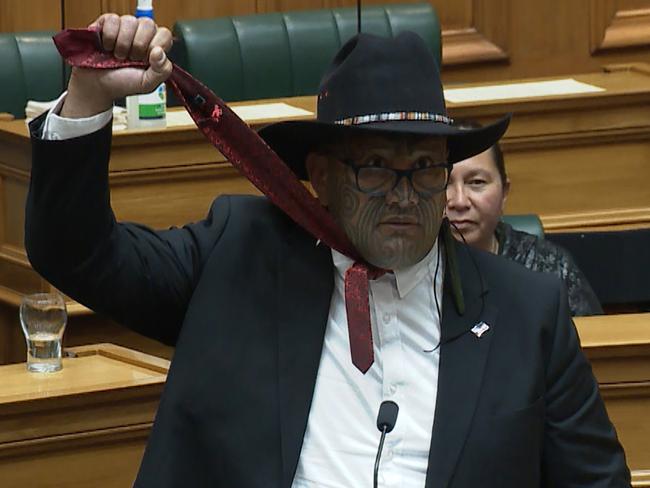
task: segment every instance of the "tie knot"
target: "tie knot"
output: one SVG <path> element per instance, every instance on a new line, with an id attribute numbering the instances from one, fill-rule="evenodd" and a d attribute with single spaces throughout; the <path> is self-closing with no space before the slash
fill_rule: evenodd
<path id="1" fill-rule="evenodd" d="M 379 278 L 385 274 L 390 271 L 380 268 L 376 267 L 370 264 L 356 261 L 346 272 L 346 278 L 353 275 L 361 277 L 362 276 L 369 280 L 374 280 Z"/>

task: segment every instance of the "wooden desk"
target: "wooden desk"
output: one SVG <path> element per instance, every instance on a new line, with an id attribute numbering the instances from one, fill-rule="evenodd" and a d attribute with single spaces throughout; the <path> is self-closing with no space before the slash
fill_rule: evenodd
<path id="1" fill-rule="evenodd" d="M 513 187 L 508 202 L 508 213 L 539 213 L 547 232 L 563 232 L 582 229 L 593 230 L 650 226 L 650 116 L 650 64 L 610 67 L 604 72 L 575 76 L 577 80 L 605 88 L 604 92 L 565 96 L 451 104 L 449 108 L 452 116 L 476 118 L 485 122 L 510 111 L 516 114 L 503 142 Z M 110 172 L 113 207 L 118 218 L 136 221 L 158 228 L 179 225 L 202 218 L 216 195 L 224 193 L 256 193 L 253 187 L 235 171 L 193 126 L 154 131 L 125 131 L 114 134 Z M 23 294 L 48 289 L 48 285 L 30 269 L 23 247 L 24 207 L 31 163 L 31 149 L 24 121 L 0 122 L 0 339 L 0 363 L 24 360 L 24 346 L 17 322 L 17 307 Z M 126 339 L 122 344 L 160 355 L 170 355 L 170 349 L 93 317 L 85 308 L 70 302 L 71 319 L 67 331 L 68 345 L 107 340 L 117 334 Z M 315 108 L 315 97 L 298 97 L 284 101 L 313 112 Z M 261 120 L 252 124 L 257 127 L 269 121 Z M 81 326 L 81 321 L 92 322 L 92 326 Z"/>
<path id="2" fill-rule="evenodd" d="M 34 486 L 33 479 L 44 480 L 38 487 L 58 487 L 63 479 L 67 486 L 86 486 L 117 487 L 130 486 L 139 464 L 168 367 L 168 362 L 111 345 L 97 345 L 72 349 L 80 357 L 64 359 L 63 372 L 50 375 L 35 375 L 26 372 L 24 364 L 0 366 L 0 469 L 3 488 Z M 576 323 L 585 352 L 590 359 L 611 419 L 625 448 L 635 487 L 650 486 L 650 337 L 650 314 L 576 318 Z"/>
<path id="3" fill-rule="evenodd" d="M 77 357 L 64 358 L 62 371 L 49 374 L 28 373 L 24 364 L 0 366 L 0 478 L 3 488 L 24 488 L 37 486 L 41 488 L 82 487 L 122 488 L 133 485 L 155 414 L 169 365 L 167 361 L 109 344 L 99 344 L 70 349 Z"/>
<path id="4" fill-rule="evenodd" d="M 650 64 L 608 66 L 603 72 L 572 76 L 575 80 L 603 88 L 602 92 L 576 95 L 457 104 L 450 104 L 449 109 L 453 116 L 474 118 L 486 122 L 508 111 L 514 114 L 512 123 L 502 143 L 512 188 L 506 206 L 506 213 L 539 213 L 547 232 L 564 232 L 650 228 L 650 187 L 643 182 L 650 174 Z"/>
<path id="5" fill-rule="evenodd" d="M 650 313 L 607 316 L 587 317 L 577 317 L 575 321 L 584 351 L 590 360 L 610 417 L 616 428 L 619 438 L 625 449 L 628 463 L 633 475 L 633 486 L 650 486 Z"/>

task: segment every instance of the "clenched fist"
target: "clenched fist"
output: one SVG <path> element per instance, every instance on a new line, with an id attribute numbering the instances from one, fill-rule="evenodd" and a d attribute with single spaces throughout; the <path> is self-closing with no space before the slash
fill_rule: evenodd
<path id="1" fill-rule="evenodd" d="M 169 77 L 172 71 L 172 65 L 165 53 L 172 47 L 172 34 L 166 27 L 159 27 L 149 18 L 136 18 L 132 16 L 119 16 L 115 14 L 104 14 L 89 26 L 99 30 L 104 49 L 114 53 L 115 58 L 149 62 L 148 69 L 133 68 L 97 69 L 73 68 L 68 88 L 68 93 L 61 111 L 63 117 L 75 118 L 88 117 L 104 111 L 111 107 L 114 100 L 131 95 L 151 92 Z"/>

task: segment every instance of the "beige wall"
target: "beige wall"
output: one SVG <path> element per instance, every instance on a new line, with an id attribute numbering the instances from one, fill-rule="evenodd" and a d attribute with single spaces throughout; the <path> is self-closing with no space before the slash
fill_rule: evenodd
<path id="1" fill-rule="evenodd" d="M 650 0 L 430 0 L 439 13 L 443 26 L 444 46 L 445 82 L 466 82 L 508 79 L 598 71 L 603 64 L 634 61 L 650 61 Z M 64 21 L 67 26 L 84 26 L 102 12 L 130 13 L 134 10 L 135 0 L 1 0 L 0 5 L 0 31 L 39 29 L 58 29 Z M 195 18 L 355 5 L 355 0 L 191 0 L 154 0 L 158 23 L 171 26 L 177 18 Z M 380 0 L 364 0 L 365 5 L 387 3 Z M 413 0 L 392 0 L 392 3 L 408 3 Z"/>

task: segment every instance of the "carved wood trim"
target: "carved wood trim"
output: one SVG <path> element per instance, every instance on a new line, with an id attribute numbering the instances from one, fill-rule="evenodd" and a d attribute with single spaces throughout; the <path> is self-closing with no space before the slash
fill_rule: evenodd
<path id="1" fill-rule="evenodd" d="M 464 64 L 506 60 L 508 57 L 505 51 L 491 42 L 482 35 L 474 28 L 468 28 L 459 30 L 446 30 L 442 32 L 443 42 L 442 54 L 444 66 Z"/>
<path id="2" fill-rule="evenodd" d="M 0 243 L 6 242 L 6 234 L 7 210 L 10 209 L 10 205 L 7 205 L 6 198 L 6 175 L 0 172 L 0 234 Z M 0 167 L 2 164 L 0 162 Z"/>
<path id="3" fill-rule="evenodd" d="M 145 422 L 140 424 L 116 427 L 86 432 L 73 433 L 54 436 L 4 443 L 0 448 L 0 459 L 9 456 L 13 457 L 29 455 L 46 452 L 75 450 L 95 445 L 122 442 L 145 441 L 149 435 L 154 422 Z"/>
<path id="4" fill-rule="evenodd" d="M 650 486 L 650 470 L 631 470 L 631 476 L 632 484 L 633 488 L 638 488 Z"/>
<path id="5" fill-rule="evenodd" d="M 567 232 L 579 230 L 586 231 L 592 230 L 597 231 L 601 231 L 603 226 L 615 226 L 626 227 L 627 229 L 636 228 L 648 228 L 650 225 L 650 208 L 632 208 L 630 209 L 618 209 L 576 213 L 568 214 L 544 215 L 540 215 L 545 231 L 550 233 L 557 232 Z"/>
<path id="6" fill-rule="evenodd" d="M 590 41 L 592 54 L 597 54 L 609 50 L 650 45 L 650 4 L 648 8 L 630 9 L 620 9 L 615 0 L 591 0 L 590 7 Z"/>
<path id="7" fill-rule="evenodd" d="M 496 62 L 508 60 L 507 47 L 507 41 L 509 32 L 509 6 L 510 0 L 491 0 L 487 2 L 479 0 L 472 0 L 471 5 L 471 11 L 467 13 L 470 20 L 469 25 L 460 28 L 448 29 L 442 28 L 443 64 L 447 66 L 491 62 Z"/>
<path id="8" fill-rule="evenodd" d="M 32 269 L 28 259 L 24 248 L 3 242 L 4 243 L 0 243 L 0 262 L 7 262 L 13 265 L 24 268 L 30 270 Z"/>

